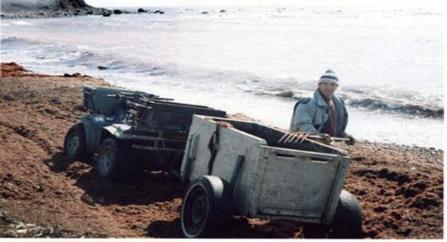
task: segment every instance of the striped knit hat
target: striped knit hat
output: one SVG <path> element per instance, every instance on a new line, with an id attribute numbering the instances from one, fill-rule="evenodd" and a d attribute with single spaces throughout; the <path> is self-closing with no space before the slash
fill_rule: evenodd
<path id="1" fill-rule="evenodd" d="M 338 78 L 336 74 L 331 70 L 327 70 L 320 78 L 318 82 L 318 84 L 325 82 L 326 83 L 334 83 L 338 84 Z"/>

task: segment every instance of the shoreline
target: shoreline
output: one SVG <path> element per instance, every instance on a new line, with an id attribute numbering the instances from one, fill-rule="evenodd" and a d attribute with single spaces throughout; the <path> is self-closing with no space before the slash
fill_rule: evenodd
<path id="1" fill-rule="evenodd" d="M 139 14 L 143 13 L 150 14 L 163 14 L 166 12 L 158 9 L 154 10 L 143 8 L 135 8 L 135 10 L 124 9 L 116 8 L 112 9 L 96 7 L 86 4 L 84 0 L 42 0 L 42 3 L 38 4 L 34 3 L 11 3 L 12 0 L 3 0 L 6 2 L 2 4 L 0 15 L 0 19 L 23 19 L 46 18 L 56 18 L 69 17 L 93 15 L 101 15 L 105 17 L 108 17 L 112 15 L 129 14 Z"/>
<path id="2" fill-rule="evenodd" d="M 108 17 L 112 15 L 131 14 L 164 14 L 164 11 L 158 10 L 153 11 L 140 8 L 134 11 L 125 10 L 119 9 L 112 9 L 91 7 L 91 8 L 68 9 L 64 10 L 48 11 L 37 10 L 33 11 L 6 12 L 1 12 L 1 16 L 0 19 L 8 20 L 29 19 L 54 18 L 74 17 L 79 16 L 97 15 L 101 15 L 104 17 Z"/>
<path id="3" fill-rule="evenodd" d="M 73 16 L 82 15 L 96 15 L 104 13 L 107 10 L 103 8 L 97 8 L 86 4 L 84 0 L 42 0 L 38 1 L 18 0 L 3 0 L 1 3 L 1 18 L 4 19 L 36 18 L 55 17 Z"/>
<path id="4" fill-rule="evenodd" d="M 148 173 L 121 184 L 102 180 L 96 174 L 92 165 L 76 161 L 69 164 L 64 158 L 62 144 L 66 132 L 86 111 L 81 105 L 82 85 L 110 85 L 104 80 L 77 73 L 57 76 L 33 73 L 14 63 L 2 63 L 0 83 L 2 87 L 0 91 L 0 151 L 0 237 L 144 237 L 171 238 L 180 236 L 179 210 L 184 187 L 158 174 Z M 356 196 L 361 204 L 364 215 L 363 233 L 365 238 L 443 238 L 443 161 L 444 151 L 429 148 L 362 141 L 353 146 L 339 145 L 349 152 L 352 159 L 349 173 L 344 187 Z M 291 221 L 272 221 L 239 217 L 228 227 L 228 237 L 239 238 L 304 238 L 301 224 Z M 233 114 L 238 118 L 250 118 L 242 114 Z"/>
<path id="5" fill-rule="evenodd" d="M 69 10 L 47 11 L 22 11 L 18 12 L 10 13 L 1 12 L 1 19 L 28 19 L 47 18 L 51 18 L 72 17 L 76 16 L 97 15 L 101 15 L 108 11 L 107 9 L 98 8 L 94 8 L 92 9 L 81 9 Z"/>

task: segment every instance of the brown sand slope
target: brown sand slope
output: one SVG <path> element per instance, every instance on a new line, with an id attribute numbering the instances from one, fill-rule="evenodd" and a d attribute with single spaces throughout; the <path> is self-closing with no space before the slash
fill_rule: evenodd
<path id="1" fill-rule="evenodd" d="M 180 237 L 179 212 L 184 188 L 160 174 L 148 173 L 125 182 L 118 183 L 101 180 L 90 165 L 79 162 L 67 163 L 63 156 L 62 145 L 65 133 L 85 112 L 81 105 L 81 87 L 86 84 L 105 85 L 104 81 L 77 74 L 68 77 L 31 74 L 13 62 L 1 65 L 0 97 L 0 236 L 25 237 L 50 236 L 55 237 L 106 237 L 110 236 L 127 237 Z M 443 238 L 443 152 L 438 150 L 363 142 L 349 148 L 353 159 L 345 188 L 356 195 L 360 202 L 365 216 L 363 228 L 365 237 L 380 238 Z M 228 237 L 304 237 L 300 223 L 288 221 L 273 221 L 257 219 L 235 218 L 228 230 Z"/>

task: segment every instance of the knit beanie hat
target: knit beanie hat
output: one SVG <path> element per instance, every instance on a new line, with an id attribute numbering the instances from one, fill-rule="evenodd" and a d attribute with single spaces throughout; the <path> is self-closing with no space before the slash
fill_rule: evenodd
<path id="1" fill-rule="evenodd" d="M 326 83 L 334 83 L 338 84 L 338 78 L 336 74 L 331 70 L 327 70 L 320 78 L 318 82 L 318 84 L 325 82 Z"/>

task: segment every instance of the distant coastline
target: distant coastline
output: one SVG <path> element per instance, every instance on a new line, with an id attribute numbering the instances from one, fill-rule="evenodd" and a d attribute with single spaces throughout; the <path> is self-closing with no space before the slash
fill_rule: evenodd
<path id="1" fill-rule="evenodd" d="M 12 19 L 35 18 L 50 18 L 67 17 L 91 15 L 101 15 L 105 17 L 109 17 L 113 14 L 117 15 L 120 14 L 137 14 L 141 13 L 154 14 L 164 14 L 165 12 L 159 9 L 153 10 L 140 8 L 133 10 L 99 8 L 86 4 L 84 0 L 2 0 L 0 9 L 1 19 Z"/>
<path id="2" fill-rule="evenodd" d="M 31 18 L 63 17 L 66 16 L 89 15 L 101 15 L 105 13 L 110 12 L 110 10 L 103 8 L 97 8 L 86 4 L 84 0 L 1 0 L 1 18 L 4 19 Z"/>

